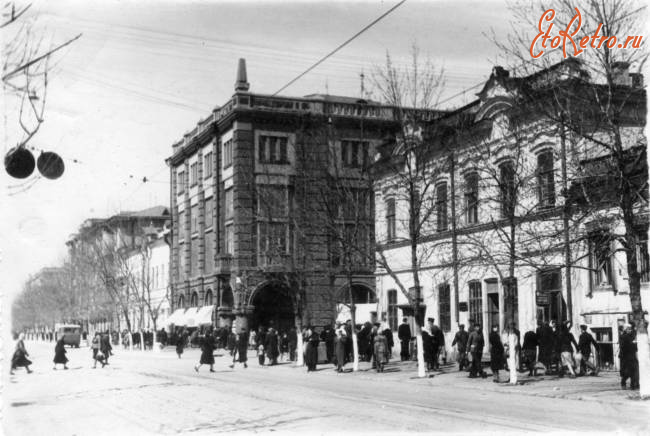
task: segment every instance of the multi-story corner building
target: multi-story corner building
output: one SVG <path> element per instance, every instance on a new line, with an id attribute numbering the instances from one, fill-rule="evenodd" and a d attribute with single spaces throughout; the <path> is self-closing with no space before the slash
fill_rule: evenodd
<path id="1" fill-rule="evenodd" d="M 613 155 L 617 152 L 595 101 L 588 99 L 605 96 L 606 90 L 591 82 L 578 61 L 573 58 L 534 75 L 516 78 L 503 69 L 497 66 L 475 101 L 455 111 L 446 113 L 424 127 L 423 147 L 428 148 L 428 197 L 422 199 L 431 209 L 420 210 L 430 217 L 417 243 L 421 293 L 426 312 L 445 332 L 448 351 L 459 324 L 481 323 L 486 334 L 493 325 L 502 331 L 512 319 L 522 333 L 536 328 L 537 321 L 572 320 L 574 327 L 587 323 L 601 345 L 601 363 L 615 364 L 618 327 L 629 320 L 631 308 L 621 212 L 616 210 L 620 190 Z M 634 193 L 634 218 L 638 229 L 636 253 L 643 304 L 650 305 L 650 260 L 647 247 L 648 205 L 645 125 L 646 97 L 639 75 L 627 73 L 625 64 L 616 64 L 613 102 L 620 107 L 616 127 L 621 129 L 622 146 L 628 180 L 622 182 Z M 382 147 L 375 181 L 376 229 L 377 245 L 406 289 L 413 286 L 408 230 L 409 210 L 403 186 L 389 163 L 400 157 L 400 144 L 389 143 Z M 380 268 L 377 272 L 378 311 L 385 312 L 394 329 L 400 317 L 400 306 L 412 303 L 389 272 Z M 560 100 L 573 102 L 573 112 L 563 113 L 553 107 Z M 572 117 L 570 123 L 560 123 L 556 115 Z"/>
<path id="2" fill-rule="evenodd" d="M 84 330 L 91 331 L 99 329 L 123 330 L 129 328 L 133 331 L 152 325 L 150 313 L 146 309 L 145 298 L 155 306 L 160 320 L 169 315 L 169 305 L 165 305 L 167 282 L 169 246 L 161 236 L 170 219 L 169 210 L 162 205 L 135 212 L 123 212 L 108 218 L 87 219 L 67 242 L 74 286 L 84 298 L 80 303 L 85 314 Z"/>
<path id="3" fill-rule="evenodd" d="M 173 220 L 171 263 L 171 280 L 174 308 L 189 308 L 190 313 L 203 306 L 216 306 L 215 324 L 226 325 L 235 319 L 242 325 L 272 325 L 284 329 L 294 325 L 296 314 L 305 322 L 320 326 L 332 323 L 337 315 L 337 303 L 347 303 L 348 288 L 327 217 L 328 182 L 347 183 L 349 188 L 369 192 L 370 187 L 360 184 L 361 169 L 368 164 L 376 146 L 391 126 L 391 112 L 375 103 L 351 98 L 318 95 L 296 98 L 256 94 L 249 91 L 244 60 L 240 60 L 234 95 L 175 144 L 168 162 L 171 174 L 171 205 Z M 372 251 L 373 221 L 369 202 L 365 234 L 367 256 L 359 256 L 353 268 L 353 292 L 358 303 L 375 302 Z M 345 225 L 347 219 L 342 213 L 338 225 Z"/>

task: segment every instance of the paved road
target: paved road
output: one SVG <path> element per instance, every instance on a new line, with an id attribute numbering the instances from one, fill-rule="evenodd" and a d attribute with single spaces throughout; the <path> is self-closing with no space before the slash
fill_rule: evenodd
<path id="1" fill-rule="evenodd" d="M 34 373 L 29 375 L 20 369 L 14 376 L 3 375 L 4 393 L 3 427 L 6 435 L 98 435 L 197 434 L 271 432 L 313 434 L 403 433 L 410 432 L 505 434 L 518 434 L 532 432 L 577 433 L 589 428 L 589 433 L 650 434 L 648 403 L 613 404 L 534 396 L 513 391 L 499 391 L 484 389 L 490 382 L 486 380 L 458 383 L 450 376 L 440 376 L 433 379 L 416 379 L 400 374 L 365 372 L 353 374 L 336 374 L 325 364 L 314 374 L 288 364 L 260 368 L 252 358 L 248 369 L 238 366 L 232 371 L 227 356 L 217 357 L 216 373 L 210 373 L 204 365 L 198 374 L 192 368 L 198 359 L 198 350 L 189 350 L 179 360 L 170 348 L 159 353 L 119 350 L 105 369 L 93 369 L 88 348 L 69 349 L 70 371 L 52 370 L 53 344 L 27 343 L 34 362 Z"/>

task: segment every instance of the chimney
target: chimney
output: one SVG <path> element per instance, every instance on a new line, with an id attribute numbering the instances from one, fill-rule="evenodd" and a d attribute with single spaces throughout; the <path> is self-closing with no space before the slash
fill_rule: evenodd
<path id="1" fill-rule="evenodd" d="M 245 92 L 249 90 L 249 84 L 247 81 L 246 63 L 244 58 L 240 58 L 239 60 L 237 73 L 237 77 L 235 85 L 235 92 L 241 91 Z"/>
<path id="2" fill-rule="evenodd" d="M 612 81 L 614 85 L 631 86 L 632 84 L 632 78 L 630 77 L 629 70 L 630 63 L 626 62 L 613 62 L 611 65 L 611 71 Z"/>

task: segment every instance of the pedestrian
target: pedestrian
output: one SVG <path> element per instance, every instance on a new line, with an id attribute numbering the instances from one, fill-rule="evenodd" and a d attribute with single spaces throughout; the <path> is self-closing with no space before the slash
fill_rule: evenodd
<path id="1" fill-rule="evenodd" d="M 545 370 L 545 374 L 549 374 L 551 371 L 554 343 L 553 332 L 548 322 L 543 322 L 539 319 L 538 323 L 538 327 L 536 331 L 536 335 L 538 342 L 538 361 L 544 365 Z"/>
<path id="2" fill-rule="evenodd" d="M 522 347 L 523 355 L 523 361 L 527 368 L 529 372 L 529 376 L 536 376 L 536 371 L 535 367 L 537 358 L 539 343 L 537 335 L 534 331 L 530 330 L 525 333 L 524 338 L 524 342 Z"/>
<path id="3" fill-rule="evenodd" d="M 54 365 L 53 369 L 56 370 L 56 364 L 63 364 L 65 370 L 68 370 L 67 364 L 68 360 L 66 356 L 65 344 L 63 338 L 58 340 L 54 350 L 55 354 L 53 361 Z"/>
<path id="4" fill-rule="evenodd" d="M 626 384 L 628 377 L 630 380 L 630 389 L 635 390 L 639 390 L 639 368 L 637 354 L 637 346 L 634 342 L 635 339 L 631 324 L 626 324 L 624 327 L 624 331 L 619 336 L 619 353 L 620 365 L 621 387 L 622 389 L 626 389 Z"/>
<path id="5" fill-rule="evenodd" d="M 558 336 L 558 349 L 560 353 L 561 363 L 561 367 L 558 369 L 559 373 L 559 377 L 563 377 L 565 368 L 568 370 L 571 378 L 575 378 L 573 352 L 579 348 L 578 345 L 570 330 L 571 322 L 567 321 L 560 326 Z"/>
<path id="6" fill-rule="evenodd" d="M 335 354 L 336 370 L 339 374 L 343 372 L 343 367 L 346 362 L 346 354 L 345 350 L 347 338 L 345 330 L 342 326 L 336 329 L 335 346 Z"/>
<path id="7" fill-rule="evenodd" d="M 470 333 L 468 338 L 467 347 L 472 359 L 469 377 L 474 378 L 478 377 L 479 375 L 484 378 L 487 376 L 482 368 L 482 355 L 485 342 L 482 333 L 480 324 L 476 323 L 474 326 L 474 331 Z"/>
<path id="8" fill-rule="evenodd" d="M 233 327 L 228 335 L 227 342 L 227 347 L 229 352 L 231 356 L 235 356 L 237 348 L 237 333 L 235 328 Z"/>
<path id="9" fill-rule="evenodd" d="M 389 362 L 392 357 L 392 352 L 394 345 L 394 340 L 393 333 L 389 326 L 385 324 L 385 328 L 382 331 L 384 336 L 386 337 L 387 345 L 387 359 Z"/>
<path id="10" fill-rule="evenodd" d="M 398 338 L 400 341 L 401 350 L 400 348 L 400 355 L 401 361 L 405 361 L 409 360 L 410 351 L 409 349 L 411 337 L 411 331 L 410 327 L 408 323 L 408 318 L 404 317 L 402 324 L 399 325 L 398 330 Z"/>
<path id="11" fill-rule="evenodd" d="M 421 329 L 421 333 L 423 348 L 423 358 L 426 366 L 426 370 L 430 371 L 434 369 L 433 356 L 433 351 L 434 345 L 432 336 L 427 329 L 429 327 Z"/>
<path id="12" fill-rule="evenodd" d="M 280 335 L 280 360 L 283 361 L 287 361 L 287 360 L 289 353 L 289 340 L 288 335 L 286 331 L 283 331 Z"/>
<path id="13" fill-rule="evenodd" d="M 506 370 L 509 370 L 509 359 L 513 350 L 510 350 L 509 338 L 510 334 L 514 334 L 514 355 L 515 367 L 517 371 L 521 371 L 520 353 L 521 353 L 520 335 L 520 331 L 516 328 L 516 324 L 513 322 L 509 322 L 502 336 L 502 341 L 504 346 L 505 352 L 505 358 L 504 365 Z"/>
<path id="14" fill-rule="evenodd" d="M 270 328 L 266 335 L 264 349 L 266 352 L 270 365 L 276 365 L 279 354 L 279 344 L 278 337 L 276 333 L 274 328 Z"/>
<path id="15" fill-rule="evenodd" d="M 583 324 L 580 327 L 581 333 L 578 339 L 578 349 L 580 356 L 579 362 L 577 364 L 580 375 L 585 375 L 587 372 L 587 367 L 592 370 L 591 375 L 597 376 L 599 371 L 597 365 L 590 362 L 591 350 L 591 346 L 593 345 L 596 352 L 599 350 L 599 346 L 592 336 L 592 335 L 587 332 L 587 325 Z"/>
<path id="16" fill-rule="evenodd" d="M 96 332 L 94 337 L 91 343 L 92 354 L 93 358 L 93 369 L 96 368 L 97 362 L 101 362 L 102 368 L 105 366 L 105 357 L 101 350 L 101 336 L 100 332 Z"/>
<path id="17" fill-rule="evenodd" d="M 464 324 L 459 324 L 459 331 L 455 335 L 452 343 L 452 347 L 456 345 L 457 351 L 457 358 L 459 365 L 459 371 L 461 371 L 468 366 L 467 357 L 467 342 L 469 335 L 464 329 Z"/>
<path id="18" fill-rule="evenodd" d="M 307 341 L 305 356 L 305 360 L 307 367 L 307 372 L 316 371 L 318 359 L 318 353 L 319 335 L 312 326 L 309 326 L 306 331 Z"/>
<path id="19" fill-rule="evenodd" d="M 24 344 L 25 333 L 21 332 L 18 337 L 14 353 L 12 357 L 11 364 L 10 374 L 14 375 L 14 370 L 19 367 L 25 367 L 27 373 L 32 373 L 29 367 L 32 363 L 27 357 L 29 356 Z"/>
<path id="20" fill-rule="evenodd" d="M 100 342 L 100 349 L 101 351 L 104 355 L 104 360 L 103 364 L 108 365 L 109 365 L 108 359 L 112 354 L 112 347 L 110 341 L 109 331 L 107 329 L 105 333 L 106 334 L 101 335 Z"/>
<path id="21" fill-rule="evenodd" d="M 176 348 L 176 352 L 178 356 L 179 360 L 180 359 L 183 353 L 185 346 L 185 338 L 183 333 L 182 333 L 177 336 Z"/>
<path id="22" fill-rule="evenodd" d="M 215 362 L 214 358 L 214 354 L 215 345 L 213 336 L 211 331 L 207 331 L 204 337 L 200 340 L 201 348 L 201 354 L 199 364 L 194 366 L 195 371 L 198 372 L 200 367 L 204 364 L 210 365 L 210 372 L 215 372 L 213 367 Z"/>
<path id="23" fill-rule="evenodd" d="M 326 325 L 321 333 L 320 339 L 325 342 L 326 348 L 326 356 L 328 363 L 332 363 L 334 358 L 334 342 L 335 334 L 333 329 L 330 325 Z"/>
<path id="24" fill-rule="evenodd" d="M 241 329 L 241 330 L 238 334 L 235 328 L 233 328 L 233 333 L 235 333 L 235 347 L 233 357 L 233 362 L 230 366 L 230 368 L 234 368 L 235 363 L 238 362 L 243 364 L 244 368 L 247 368 L 248 339 L 248 335 L 245 329 Z"/>
<path id="25" fill-rule="evenodd" d="M 354 352 L 353 347 L 353 330 L 354 328 L 356 333 L 356 326 L 353 327 L 351 319 L 348 319 L 345 324 L 345 330 L 347 339 L 346 344 L 346 361 L 353 361 L 354 358 L 353 353 Z"/>
<path id="26" fill-rule="evenodd" d="M 385 363 L 387 363 L 387 353 L 388 349 L 387 340 L 382 330 L 378 328 L 376 333 L 373 339 L 373 343 L 374 359 L 376 364 L 376 368 L 377 372 L 383 372 Z"/>
<path id="27" fill-rule="evenodd" d="M 490 365 L 493 375 L 493 382 L 498 383 L 499 381 L 499 371 L 503 368 L 504 364 L 505 352 L 501 337 L 498 331 L 498 326 L 492 326 L 492 330 L 489 336 L 490 352 Z"/>
<path id="28" fill-rule="evenodd" d="M 296 357 L 297 343 L 297 332 L 295 327 L 292 327 L 289 332 L 288 335 L 289 357 L 290 361 L 296 361 L 297 355 Z"/>
<path id="29" fill-rule="evenodd" d="M 441 355 L 444 352 L 445 346 L 444 334 L 441 328 L 435 324 L 435 319 L 430 317 L 430 325 L 431 323 L 430 331 L 432 339 L 432 346 L 433 360 L 434 370 L 439 370 L 440 361 Z"/>

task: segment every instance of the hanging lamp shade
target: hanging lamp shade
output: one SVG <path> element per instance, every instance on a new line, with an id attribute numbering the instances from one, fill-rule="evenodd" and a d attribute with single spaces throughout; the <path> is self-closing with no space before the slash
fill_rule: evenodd
<path id="1" fill-rule="evenodd" d="M 35 160 L 33 154 L 27 149 L 21 146 L 9 151 L 6 155 L 4 161 L 6 172 L 12 177 L 22 179 L 29 177 L 33 173 L 35 166 Z"/>
<path id="2" fill-rule="evenodd" d="M 58 179 L 63 173 L 65 168 L 64 163 L 61 157 L 57 154 L 53 152 L 42 152 L 39 156 L 37 162 L 37 166 L 40 173 L 45 177 L 49 179 Z"/>

